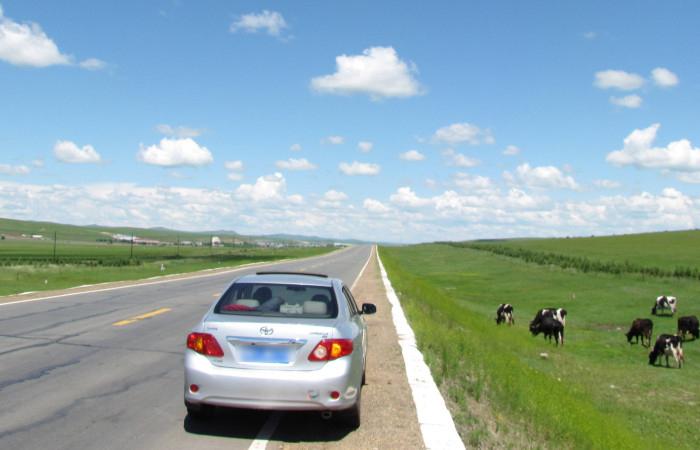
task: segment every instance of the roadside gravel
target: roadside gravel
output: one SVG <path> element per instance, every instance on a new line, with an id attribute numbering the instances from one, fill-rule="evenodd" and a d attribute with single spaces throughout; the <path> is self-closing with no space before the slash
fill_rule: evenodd
<path id="1" fill-rule="evenodd" d="M 369 346 L 366 373 L 366 383 L 362 392 L 362 424 L 360 428 L 344 436 L 341 441 L 301 442 L 297 443 L 281 442 L 273 440 L 267 445 L 269 449 L 423 449 L 424 445 L 411 392 L 408 384 L 403 358 L 391 314 L 391 307 L 381 280 L 375 249 L 371 261 L 353 289 L 353 294 L 359 304 L 365 302 L 377 305 L 377 314 L 366 316 Z"/>

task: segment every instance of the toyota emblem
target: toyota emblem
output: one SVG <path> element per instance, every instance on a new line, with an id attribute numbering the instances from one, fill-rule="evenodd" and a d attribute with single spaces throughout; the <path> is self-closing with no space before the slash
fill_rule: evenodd
<path id="1" fill-rule="evenodd" d="M 259 329 L 261 335 L 268 336 L 272 335 L 274 331 L 273 328 L 265 326 L 264 326 Z"/>

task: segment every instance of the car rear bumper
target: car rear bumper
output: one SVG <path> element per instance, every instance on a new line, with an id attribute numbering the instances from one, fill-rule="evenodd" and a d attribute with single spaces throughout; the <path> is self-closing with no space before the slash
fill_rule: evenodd
<path id="1" fill-rule="evenodd" d="M 357 400 L 361 379 L 361 372 L 358 376 L 351 372 L 351 359 L 347 357 L 328 362 L 320 370 L 306 371 L 243 369 L 214 366 L 207 357 L 191 351 L 185 351 L 185 381 L 184 396 L 186 402 L 195 405 L 201 404 L 256 409 L 279 410 L 342 410 L 352 407 Z M 340 393 L 339 399 L 332 399 L 330 395 L 333 390 Z M 192 392 L 190 387 L 194 383 L 200 388 L 197 392 Z"/>

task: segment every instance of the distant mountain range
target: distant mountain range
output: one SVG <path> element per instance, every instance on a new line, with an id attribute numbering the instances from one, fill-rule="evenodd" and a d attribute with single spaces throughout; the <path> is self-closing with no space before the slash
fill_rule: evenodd
<path id="1" fill-rule="evenodd" d="M 51 239 L 56 232 L 58 239 L 76 241 L 93 242 L 99 239 L 104 239 L 106 235 L 120 234 L 125 235 L 133 235 L 142 238 L 174 242 L 178 240 L 207 241 L 213 236 L 217 236 L 223 239 L 236 239 L 246 242 L 261 240 L 276 242 L 296 242 L 301 241 L 319 243 L 344 243 L 358 245 L 371 243 L 370 241 L 325 237 L 284 234 L 277 234 L 254 236 L 246 236 L 230 230 L 215 230 L 198 232 L 177 230 L 161 227 L 142 228 L 134 227 L 120 227 L 104 226 L 96 224 L 82 226 L 38 221 L 28 221 L 5 218 L 0 218 L 0 234 L 9 236 L 40 235 Z"/>

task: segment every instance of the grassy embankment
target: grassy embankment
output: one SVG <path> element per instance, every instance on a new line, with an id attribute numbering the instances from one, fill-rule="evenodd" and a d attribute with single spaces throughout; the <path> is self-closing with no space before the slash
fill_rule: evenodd
<path id="1" fill-rule="evenodd" d="M 183 273 L 219 267 L 229 267 L 256 262 L 313 256 L 333 251 L 333 247 L 298 248 L 294 247 L 274 248 L 262 248 L 249 245 L 233 245 L 226 243 L 225 247 L 168 245 L 160 246 L 133 245 L 133 250 L 129 243 L 112 243 L 95 241 L 109 236 L 103 227 L 80 227 L 65 225 L 0 219 L 0 231 L 6 238 L 0 241 L 0 296 L 32 291 L 59 289 L 87 284 L 148 278 L 153 276 Z M 207 242 L 209 234 L 178 233 L 171 230 L 113 229 L 115 233 L 134 234 L 140 237 L 173 241 L 176 237 Z M 44 234 L 45 240 L 22 238 L 20 234 Z M 54 257 L 53 230 L 57 230 L 58 238 Z M 165 270 L 161 272 L 161 264 Z"/>
<path id="2" fill-rule="evenodd" d="M 685 343 L 686 364 L 681 370 L 648 366 L 647 348 L 627 343 L 624 334 L 634 318 L 649 317 L 653 299 L 662 292 L 679 296 L 679 314 L 700 314 L 700 284 L 692 278 L 676 278 L 580 271 L 551 265 L 541 265 L 484 251 L 439 244 L 380 249 L 380 254 L 416 334 L 417 339 L 436 380 L 448 400 L 464 441 L 470 446 L 530 448 L 699 448 L 697 411 L 700 403 L 700 342 Z M 538 308 L 558 305 L 568 309 L 566 345 L 558 348 L 530 335 L 526 326 Z M 628 242 L 607 241 L 607 260 L 625 262 L 627 250 L 639 252 L 639 240 L 628 247 Z M 494 318 L 498 303 L 513 303 L 517 325 L 496 327 Z M 676 331 L 676 317 L 656 317 L 654 335 Z M 692 262 L 692 245 L 685 245 L 680 258 Z M 651 253 L 658 247 L 646 245 L 640 244 Z M 569 250 L 562 240 L 562 252 Z"/>

